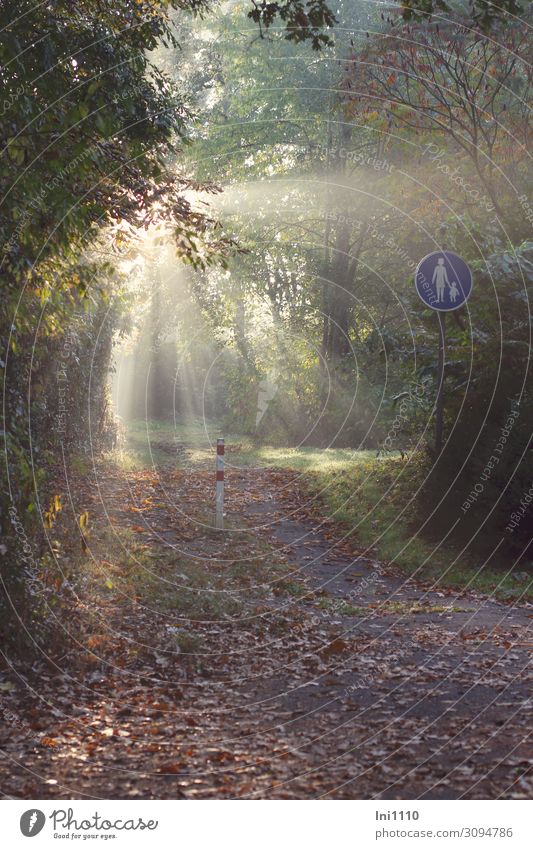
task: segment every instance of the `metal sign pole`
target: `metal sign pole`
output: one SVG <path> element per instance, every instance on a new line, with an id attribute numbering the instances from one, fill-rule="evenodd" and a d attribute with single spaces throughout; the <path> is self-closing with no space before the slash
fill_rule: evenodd
<path id="1" fill-rule="evenodd" d="M 446 327 L 446 313 L 438 312 L 439 330 L 440 330 L 439 337 L 437 373 L 438 389 L 437 387 L 436 407 L 435 442 L 435 452 L 438 457 L 442 451 L 443 437 L 444 397 L 445 365 Z"/>
<path id="2" fill-rule="evenodd" d="M 439 324 L 439 340 L 437 370 L 437 394 L 435 404 L 435 452 L 437 456 L 441 455 L 443 444 L 444 399 L 446 342 L 446 313 L 454 311 L 465 305 L 471 295 L 473 284 L 472 272 L 464 259 L 450 250 L 431 252 L 418 263 L 415 273 L 415 287 L 418 295 L 425 306 L 437 312 Z"/>
<path id="3" fill-rule="evenodd" d="M 217 438 L 217 445 L 216 470 L 216 529 L 223 529 L 224 523 L 223 515 L 224 501 L 224 454 L 225 446 L 223 438 Z"/>

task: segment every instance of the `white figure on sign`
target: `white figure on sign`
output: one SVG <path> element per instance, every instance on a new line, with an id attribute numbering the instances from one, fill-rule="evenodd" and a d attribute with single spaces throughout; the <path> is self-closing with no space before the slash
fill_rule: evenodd
<path id="1" fill-rule="evenodd" d="M 445 286 L 448 285 L 451 289 L 451 285 L 448 279 L 447 273 L 443 257 L 439 257 L 437 265 L 435 267 L 432 278 L 432 284 L 436 283 L 437 303 L 442 303 L 444 300 L 444 296 Z"/>
<path id="2" fill-rule="evenodd" d="M 455 303 L 458 295 L 459 295 L 459 291 L 457 285 L 455 281 L 453 281 L 450 287 L 450 299 L 452 303 Z"/>

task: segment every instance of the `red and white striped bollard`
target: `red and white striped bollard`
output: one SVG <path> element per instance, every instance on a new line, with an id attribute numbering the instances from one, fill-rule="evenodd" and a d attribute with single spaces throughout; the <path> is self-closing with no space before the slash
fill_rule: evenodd
<path id="1" fill-rule="evenodd" d="M 224 523 L 223 515 L 224 501 L 224 453 L 225 449 L 224 438 L 217 438 L 217 445 L 216 470 L 216 529 L 223 529 Z"/>

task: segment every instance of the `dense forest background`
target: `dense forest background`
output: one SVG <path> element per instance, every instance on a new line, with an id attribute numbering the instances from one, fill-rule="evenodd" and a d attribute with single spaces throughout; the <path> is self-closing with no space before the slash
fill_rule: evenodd
<path id="1" fill-rule="evenodd" d="M 71 465 L 115 446 L 125 421 L 205 418 L 261 444 L 369 449 L 392 460 L 388 470 L 424 526 L 424 533 L 483 554 L 501 537 L 497 558 L 522 570 L 529 565 L 533 511 L 524 510 L 512 533 L 505 531 L 529 491 L 533 477 L 530 301 L 533 283 L 529 94 L 531 75 L 527 14 L 513 3 L 501 17 L 482 3 L 418 17 L 407 3 L 403 16 L 383 5 L 339 1 L 331 13 L 322 2 L 269 4 L 183 2 L 3 3 L 1 16 L 2 154 L 0 161 L 2 250 L 0 323 L 5 458 L 1 496 L 1 558 L 6 632 L 24 642 L 24 629 L 47 632 L 46 607 L 62 590 L 57 578 L 58 549 L 50 532 L 64 507 L 58 493 Z M 439 325 L 414 292 L 413 271 L 425 253 L 448 249 L 463 255 L 474 271 L 474 291 L 467 307 L 447 319 L 445 450 L 436 457 L 433 437 Z M 84 519 L 75 512 L 72 533 L 84 540 Z M 114 405 L 110 377 L 115 372 Z"/>

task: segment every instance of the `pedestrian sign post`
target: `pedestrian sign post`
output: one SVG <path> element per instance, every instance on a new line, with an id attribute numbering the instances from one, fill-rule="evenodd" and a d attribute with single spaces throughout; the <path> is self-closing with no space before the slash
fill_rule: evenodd
<path id="1" fill-rule="evenodd" d="M 415 272 L 415 284 L 418 295 L 426 306 L 436 311 L 445 313 L 455 310 L 464 305 L 470 296 L 473 283 L 472 274 L 468 265 L 461 257 L 450 251 L 437 251 L 429 254 L 420 261 Z"/>
<path id="2" fill-rule="evenodd" d="M 450 251 L 437 251 L 429 254 L 420 261 L 415 272 L 415 288 L 425 306 L 437 312 L 439 324 L 439 342 L 437 372 L 438 385 L 435 406 L 436 423 L 435 428 L 435 451 L 437 456 L 441 453 L 443 436 L 444 389 L 446 332 L 445 318 L 447 312 L 451 312 L 463 306 L 471 295 L 473 283 L 472 273 L 464 259 Z"/>

